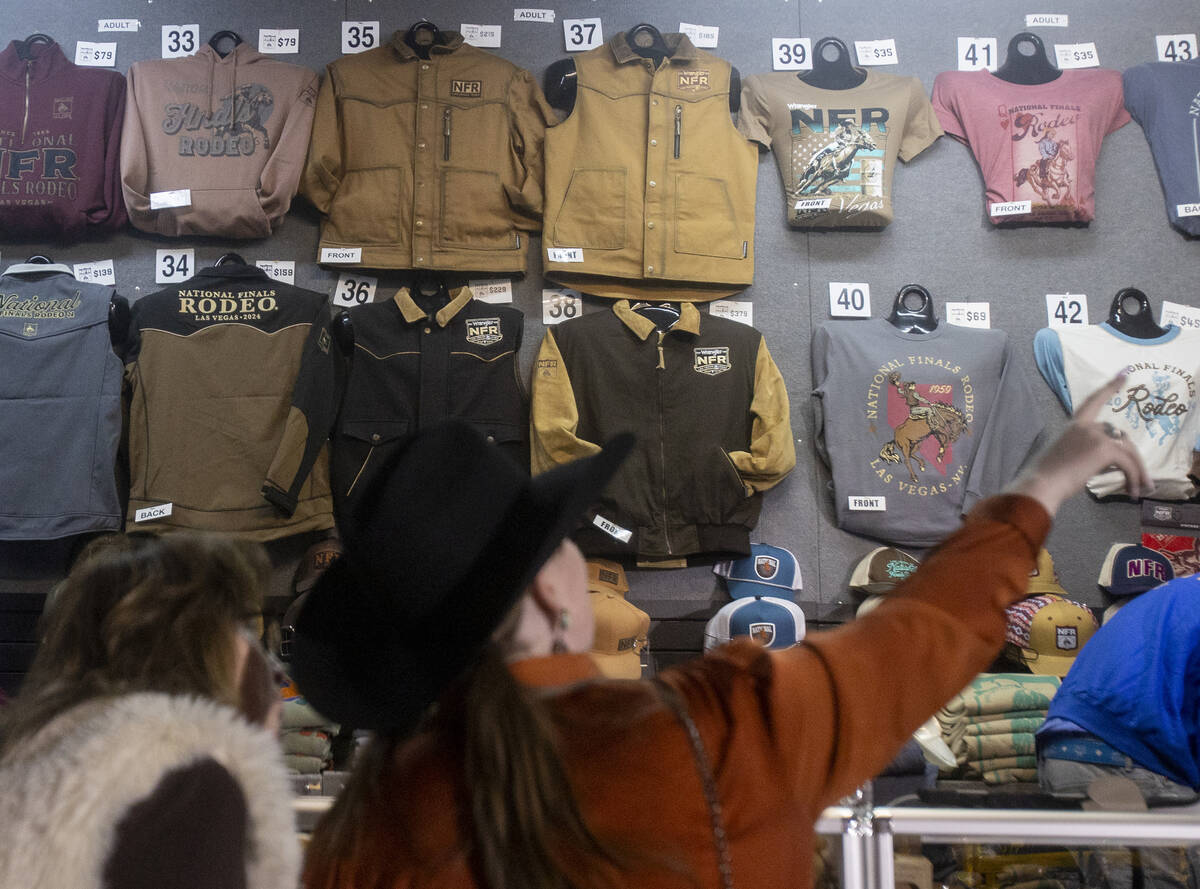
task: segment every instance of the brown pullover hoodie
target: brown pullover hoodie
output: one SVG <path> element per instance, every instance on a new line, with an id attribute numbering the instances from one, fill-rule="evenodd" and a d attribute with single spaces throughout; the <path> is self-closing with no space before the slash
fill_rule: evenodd
<path id="1" fill-rule="evenodd" d="M 317 91 L 317 74 L 303 67 L 273 59 L 242 42 L 223 57 L 208 45 L 186 58 L 141 61 L 130 66 L 121 153 L 122 185 L 131 223 L 141 230 L 166 235 L 208 235 L 235 238 L 266 238 L 286 212 L 296 192 L 307 149 Z M 151 195 L 187 189 L 191 194 L 164 201 Z M 183 203 L 155 209 L 161 203 Z"/>

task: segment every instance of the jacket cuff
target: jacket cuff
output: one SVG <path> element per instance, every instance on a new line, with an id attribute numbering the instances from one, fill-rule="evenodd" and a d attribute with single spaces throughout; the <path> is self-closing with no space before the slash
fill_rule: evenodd
<path id="1" fill-rule="evenodd" d="M 1036 499 L 1021 494 L 1000 494 L 983 499 L 969 513 L 966 521 L 981 520 L 991 520 L 1004 522 L 1012 526 L 1026 539 L 1035 555 L 1043 545 L 1052 524 L 1052 517 Z"/>
<path id="2" fill-rule="evenodd" d="M 261 494 L 266 500 L 279 509 L 288 517 L 293 515 L 297 506 L 298 498 L 292 496 L 269 483 L 265 483 L 261 490 Z"/>

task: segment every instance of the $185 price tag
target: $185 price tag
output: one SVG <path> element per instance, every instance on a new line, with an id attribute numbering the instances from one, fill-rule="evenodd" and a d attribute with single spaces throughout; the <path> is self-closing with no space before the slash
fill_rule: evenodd
<path id="1" fill-rule="evenodd" d="M 566 288 L 544 289 L 542 293 L 542 319 L 544 325 L 553 325 L 577 317 L 581 314 L 581 296 L 578 291 Z"/>
<path id="2" fill-rule="evenodd" d="M 1048 327 L 1058 327 L 1088 324 L 1088 311 L 1086 294 L 1068 294 L 1047 294 L 1046 298 L 1048 321 Z"/>
<path id="3" fill-rule="evenodd" d="M 811 54 L 811 42 L 809 38 L 791 37 L 773 37 L 772 42 L 772 54 L 773 70 L 811 70 L 813 66 Z"/>
<path id="4" fill-rule="evenodd" d="M 1061 69 L 1083 68 L 1099 66 L 1098 54 L 1094 42 L 1075 44 L 1055 44 L 1055 50 L 1057 66 Z"/>
<path id="5" fill-rule="evenodd" d="M 895 42 L 893 38 L 868 41 L 855 41 L 856 53 L 859 65 L 867 66 L 890 65 L 898 64 L 898 60 Z"/>
<path id="6" fill-rule="evenodd" d="M 333 304 L 337 306 L 350 307 L 364 305 L 373 301 L 377 285 L 378 279 L 373 277 L 351 273 L 343 273 L 339 277 L 333 298 Z"/>
<path id="7" fill-rule="evenodd" d="M 156 251 L 156 266 L 155 279 L 156 283 L 174 283 L 188 280 L 193 275 L 195 268 L 194 248 L 185 249 L 160 249 Z"/>

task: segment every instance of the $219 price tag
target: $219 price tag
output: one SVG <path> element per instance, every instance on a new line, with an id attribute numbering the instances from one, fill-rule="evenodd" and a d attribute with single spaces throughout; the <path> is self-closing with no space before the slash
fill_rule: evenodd
<path id="1" fill-rule="evenodd" d="M 350 307 L 364 305 L 373 301 L 377 285 L 378 279 L 373 277 L 351 273 L 343 273 L 339 277 L 333 298 L 333 304 L 337 306 Z"/>
<path id="2" fill-rule="evenodd" d="M 566 288 L 543 289 L 542 306 L 543 310 L 542 317 L 543 325 L 553 325 L 579 316 L 582 312 L 581 303 L 581 295 L 578 291 Z"/>

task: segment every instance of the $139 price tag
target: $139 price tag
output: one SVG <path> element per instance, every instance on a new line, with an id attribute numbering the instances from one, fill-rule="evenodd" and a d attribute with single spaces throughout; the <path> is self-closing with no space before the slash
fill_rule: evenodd
<path id="1" fill-rule="evenodd" d="M 577 317 L 581 314 L 581 296 L 578 291 L 566 288 L 557 288 L 542 290 L 543 325 L 553 325 Z"/>
<path id="2" fill-rule="evenodd" d="M 859 65 L 867 66 L 890 65 L 898 64 L 898 60 L 895 42 L 893 38 L 868 41 L 855 41 L 856 53 Z"/>
<path id="3" fill-rule="evenodd" d="M 73 269 L 73 276 L 81 282 L 115 286 L 115 275 L 113 259 L 104 260 L 74 264 Z"/>
<path id="4" fill-rule="evenodd" d="M 378 279 L 373 277 L 351 273 L 343 273 L 339 277 L 333 298 L 333 304 L 337 306 L 350 307 L 364 305 L 373 301 L 377 285 Z"/>
<path id="5" fill-rule="evenodd" d="M 773 37 L 772 42 L 772 54 L 773 70 L 811 70 L 813 66 L 811 54 L 811 42 L 809 38 L 791 37 Z"/>
<path id="6" fill-rule="evenodd" d="M 1098 54 L 1094 42 L 1074 44 L 1055 44 L 1055 50 L 1057 66 L 1061 69 L 1083 68 L 1099 66 Z"/>
<path id="7" fill-rule="evenodd" d="M 829 293 L 830 313 L 831 317 L 869 318 L 871 314 L 869 284 L 864 282 L 829 282 Z"/>
<path id="8" fill-rule="evenodd" d="M 584 18 L 582 19 L 564 19 L 562 23 L 566 50 L 573 52 L 588 50 L 600 46 L 603 42 L 601 18 Z"/>
<path id="9" fill-rule="evenodd" d="M 359 53 L 374 48 L 379 45 L 380 21 L 343 21 L 341 28 L 341 50 L 343 54 Z"/>
<path id="10" fill-rule="evenodd" d="M 1165 62 L 1189 61 L 1197 57 L 1197 38 L 1195 34 L 1175 34 L 1173 35 L 1156 35 L 1156 43 L 1158 60 Z"/>
<path id="11" fill-rule="evenodd" d="M 200 45 L 198 24 L 188 24 L 184 25 L 162 25 L 161 57 L 165 59 L 182 57 L 191 55 L 198 51 Z"/>
<path id="12" fill-rule="evenodd" d="M 1088 324 L 1088 311 L 1086 294 L 1068 294 L 1047 294 L 1046 299 L 1048 319 L 1048 327 L 1058 327 Z"/>
<path id="13" fill-rule="evenodd" d="M 160 249 L 156 251 L 156 266 L 155 279 L 156 283 L 174 283 L 188 280 L 195 272 L 195 263 L 194 248 L 185 249 Z"/>

